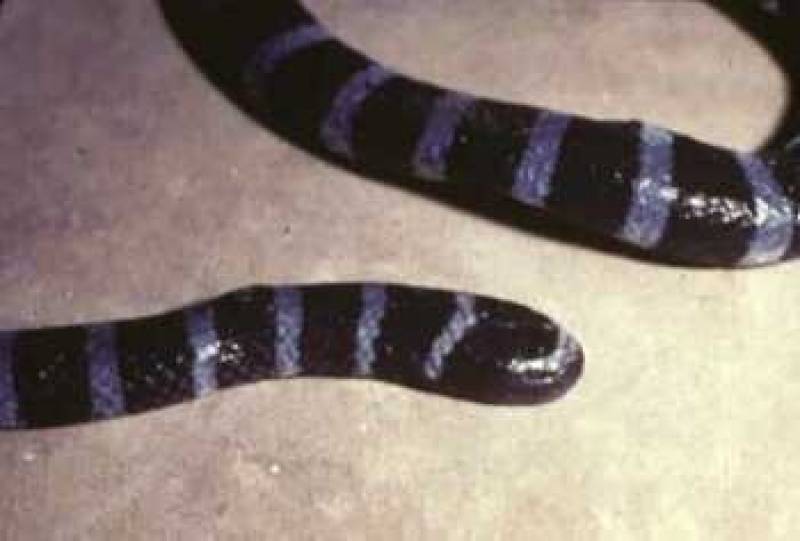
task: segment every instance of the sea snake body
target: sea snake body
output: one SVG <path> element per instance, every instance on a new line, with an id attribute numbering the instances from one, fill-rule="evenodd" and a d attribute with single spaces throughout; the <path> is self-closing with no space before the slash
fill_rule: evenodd
<path id="1" fill-rule="evenodd" d="M 797 234 L 798 161 L 792 146 L 745 153 L 722 149 L 643 122 L 596 121 L 570 114 L 472 96 L 406 77 L 355 51 L 331 34 L 296 0 L 161 0 L 165 16 L 182 44 L 212 81 L 239 105 L 277 133 L 317 155 L 371 175 L 490 189 L 591 231 L 685 263 L 737 266 L 763 265 L 796 256 L 800 248 Z M 575 384 L 584 367 L 582 349 L 570 334 L 547 317 L 517 305 L 467 293 L 374 284 L 333 284 L 313 286 L 252 287 L 157 316 L 114 322 L 0 332 L 0 428 L 29 428 L 57 426 L 145 411 L 246 382 L 302 376 L 372 378 L 471 401 L 494 404 L 535 404 L 559 397 Z M 794 3 L 768 0 L 757 5 L 775 20 L 799 16 Z"/>
<path id="2" fill-rule="evenodd" d="M 548 318 L 521 306 L 471 294 L 428 289 L 374 284 L 330 284 L 298 287 L 250 287 L 157 316 L 122 321 L 51 328 L 0 332 L 0 427 L 8 429 L 58 426 L 137 413 L 206 395 L 216 390 L 259 380 L 298 377 L 344 377 L 383 380 L 434 393 L 488 404 L 535 404 L 559 397 L 573 385 L 582 372 L 582 352 L 575 339 Z"/>
<path id="3" fill-rule="evenodd" d="M 757 152 L 739 152 L 713 146 L 641 121 L 597 121 L 567 113 L 473 96 L 405 76 L 349 47 L 326 30 L 320 22 L 296 0 L 161 0 L 165 14 L 179 39 L 207 75 L 235 101 L 272 130 L 316 154 L 348 165 L 361 172 L 410 182 L 447 183 L 467 189 L 472 185 L 495 190 L 518 202 L 545 211 L 551 217 L 670 260 L 703 265 L 732 266 L 762 265 L 793 257 L 800 251 L 800 235 L 796 235 L 798 198 L 796 156 L 790 150 L 772 148 Z M 753 12 L 775 26 L 800 18 L 800 8 L 793 2 L 742 0 L 741 5 L 753 4 Z"/>

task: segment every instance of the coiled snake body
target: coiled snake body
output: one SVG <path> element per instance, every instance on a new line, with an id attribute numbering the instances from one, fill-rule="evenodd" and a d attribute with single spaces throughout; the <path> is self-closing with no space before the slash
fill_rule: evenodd
<path id="1" fill-rule="evenodd" d="M 796 172 L 791 148 L 736 153 L 642 122 L 603 122 L 539 108 L 480 98 L 405 77 L 357 52 L 333 36 L 296 0 L 161 0 L 165 15 L 182 44 L 214 83 L 244 109 L 275 132 L 318 155 L 371 175 L 384 175 L 409 181 L 442 182 L 497 190 L 512 199 L 609 238 L 688 263 L 733 266 L 765 265 L 798 254 Z M 127 321 L 0 333 L 0 428 L 27 428 L 61 425 L 143 411 L 206 394 L 214 390 L 262 379 L 301 376 L 360 377 L 380 379 L 463 399 L 494 404 L 533 404 L 561 396 L 581 375 L 584 355 L 573 337 L 548 318 L 517 305 L 470 294 L 374 284 L 333 284 L 316 286 L 252 287 L 158 316 Z M 775 19 L 797 16 L 790 4 L 772 1 L 759 4 Z"/>

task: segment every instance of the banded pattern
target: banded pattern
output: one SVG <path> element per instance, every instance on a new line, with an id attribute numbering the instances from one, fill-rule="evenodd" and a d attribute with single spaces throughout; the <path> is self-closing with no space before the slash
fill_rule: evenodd
<path id="1" fill-rule="evenodd" d="M 123 413 L 125 409 L 119 371 L 119 361 L 116 351 L 115 327 L 111 324 L 98 324 L 87 327 L 86 354 L 86 361 L 88 365 L 88 376 L 91 388 L 90 393 L 92 404 L 92 414 L 94 418 L 102 419 L 115 417 Z"/>
<path id="2" fill-rule="evenodd" d="M 470 294 L 379 284 L 342 284 L 272 288 L 251 287 L 158 316 L 122 321 L 46 329 L 7 331 L 0 334 L 0 429 L 59 426 L 141 412 L 206 395 L 220 389 L 258 380 L 295 377 L 347 377 L 383 380 L 426 391 L 479 402 L 498 404 L 535 404 L 561 396 L 576 382 L 582 371 L 582 353 L 576 342 L 550 319 L 520 306 Z"/>
<path id="3" fill-rule="evenodd" d="M 707 144 L 640 122 L 606 122 L 519 104 L 504 103 L 457 92 L 405 76 L 357 52 L 330 34 L 297 0 L 231 0 L 199 6 L 190 0 L 162 0 L 164 11 L 188 51 L 225 92 L 273 130 L 321 156 L 341 162 L 369 174 L 389 174 L 400 180 L 451 182 L 466 188 L 475 184 L 493 187 L 520 203 L 548 211 L 551 216 L 670 259 L 693 264 L 729 266 L 763 265 L 796 256 L 800 247 L 796 232 L 798 198 L 797 167 L 786 166 L 788 150 L 741 153 Z M 781 22 L 799 17 L 800 12 L 793 3 L 776 0 L 750 0 L 753 16 Z"/>

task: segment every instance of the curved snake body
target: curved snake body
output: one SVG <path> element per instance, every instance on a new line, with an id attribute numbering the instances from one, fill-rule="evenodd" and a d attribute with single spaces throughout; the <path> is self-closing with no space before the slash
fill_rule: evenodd
<path id="1" fill-rule="evenodd" d="M 673 260 L 702 265 L 739 266 L 762 265 L 793 257 L 800 251 L 800 235 L 796 235 L 798 192 L 793 152 L 773 148 L 757 152 L 739 152 L 706 144 L 686 136 L 640 121 L 599 121 L 551 110 L 478 97 L 408 77 L 356 51 L 334 36 L 296 0 L 212 0 L 200 3 L 187 0 L 162 0 L 163 8 L 178 37 L 204 71 L 233 99 L 272 129 L 317 154 L 343 162 L 363 172 L 416 181 L 487 187 L 584 229 Z M 798 15 L 790 2 L 755 2 L 762 15 L 783 21 Z"/>

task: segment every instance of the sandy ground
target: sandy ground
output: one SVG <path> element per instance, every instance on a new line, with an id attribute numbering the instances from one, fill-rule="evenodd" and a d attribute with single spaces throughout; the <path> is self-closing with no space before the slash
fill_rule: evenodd
<path id="1" fill-rule="evenodd" d="M 794 429 L 800 388 L 800 268 L 795 264 L 744 272 L 681 269 L 660 266 L 526 232 L 400 189 L 374 183 L 313 159 L 253 124 L 203 80 L 173 41 L 153 0 L 5 0 L 0 18 L 0 326 L 38 325 L 144 314 L 250 283 L 382 280 L 466 289 L 525 302 L 557 317 L 581 337 L 588 355 L 585 378 L 565 400 L 537 409 L 498 409 L 459 403 L 380 384 L 317 382 L 266 383 L 135 418 L 70 429 L 0 435 L 0 539 L 453 539 L 797 539 L 796 509 L 800 503 L 800 438 Z M 751 148 L 771 133 L 787 92 L 781 74 L 760 47 L 712 8 L 694 2 L 502 0 L 315 0 L 308 3 L 338 33 L 391 65 L 466 90 L 613 118 L 642 117 L 718 143 Z"/>

